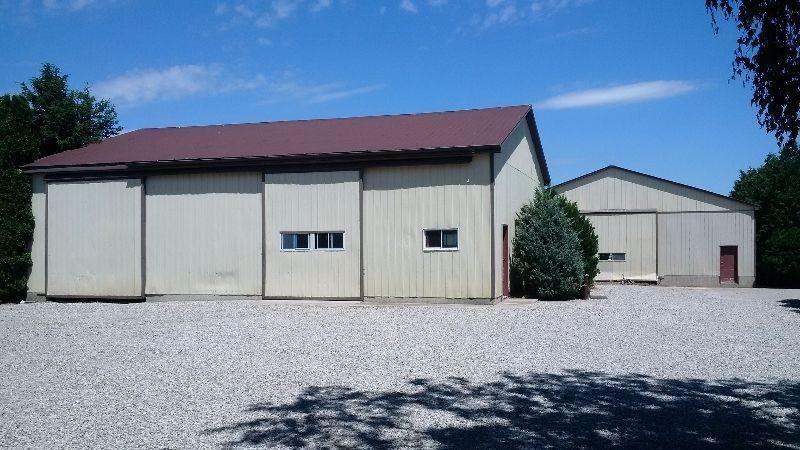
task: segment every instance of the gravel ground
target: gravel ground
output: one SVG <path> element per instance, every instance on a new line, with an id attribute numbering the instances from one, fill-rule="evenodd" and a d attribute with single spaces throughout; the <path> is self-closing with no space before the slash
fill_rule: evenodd
<path id="1" fill-rule="evenodd" d="M 567 302 L 518 302 L 492 306 L 424 305 L 381 306 L 346 303 L 240 301 L 170 302 L 130 304 L 88 303 L 0 305 L 0 444 L 9 447 L 214 447 L 236 445 L 277 446 L 413 446 L 417 447 L 512 446 L 724 446 L 731 445 L 800 447 L 800 290 L 700 289 L 628 286 L 599 286 L 592 294 L 608 298 Z"/>

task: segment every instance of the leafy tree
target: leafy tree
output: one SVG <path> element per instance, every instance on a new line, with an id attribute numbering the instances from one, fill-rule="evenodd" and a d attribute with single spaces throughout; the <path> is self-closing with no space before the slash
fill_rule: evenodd
<path id="1" fill-rule="evenodd" d="M 17 166 L 32 160 L 36 150 L 34 144 L 31 111 L 26 100 L 20 96 L 5 95 L 0 98 L 0 302 L 17 301 L 25 297 L 28 274 L 31 263 L 31 255 L 28 247 L 33 233 L 33 217 L 31 209 L 31 189 L 28 177 L 19 170 Z"/>
<path id="2" fill-rule="evenodd" d="M 108 101 L 95 99 L 86 87 L 77 91 L 68 87 L 68 77 L 52 64 L 43 64 L 40 75 L 21 85 L 21 95 L 7 95 L 0 97 L 0 301 L 17 301 L 24 298 L 31 261 L 29 247 L 34 225 L 31 209 L 31 188 L 29 178 L 19 170 L 19 166 L 29 163 L 37 158 L 72 149 L 78 148 L 114 135 L 120 132 L 116 111 Z"/>
<path id="3" fill-rule="evenodd" d="M 761 167 L 740 172 L 740 178 L 735 182 L 731 195 L 735 199 L 756 205 L 756 250 L 757 280 L 759 284 L 778 286 L 800 285 L 800 238 L 800 182 L 800 150 L 795 142 L 789 142 L 778 155 L 769 154 Z"/>
<path id="4" fill-rule="evenodd" d="M 515 222 L 516 230 L 513 245 L 512 271 L 519 279 L 526 294 L 531 295 L 542 300 L 554 300 L 575 298 L 582 282 L 584 267 L 578 235 L 573 228 L 570 220 L 562 208 L 559 199 L 548 190 L 537 190 L 533 200 L 522 207 Z"/>
<path id="5" fill-rule="evenodd" d="M 48 156 L 63 151 L 78 148 L 117 134 L 122 130 L 118 123 L 117 114 L 112 104 L 106 100 L 96 100 L 85 86 L 82 90 L 71 90 L 68 85 L 68 76 L 62 74 L 56 66 L 48 63 L 42 66 L 40 75 L 21 85 L 22 94 L 29 102 L 33 115 L 33 121 L 37 136 L 38 157 Z"/>
<path id="6" fill-rule="evenodd" d="M 800 232 L 800 227 L 791 227 L 791 228 L 775 230 L 764 243 L 761 249 L 761 263 L 763 267 L 767 283 L 775 286 L 796 287 L 800 286 Z"/>
<path id="7" fill-rule="evenodd" d="M 757 106 L 759 124 L 769 132 L 774 132 L 779 144 L 796 140 L 800 131 L 800 3 L 796 0 L 706 0 L 706 6 L 712 17 L 715 32 L 719 32 L 715 15 L 720 14 L 726 20 L 735 19 L 740 35 L 737 41 L 738 47 L 734 53 L 733 78 L 740 78 L 746 83 L 751 83 L 754 89 L 752 103 Z"/>
<path id="8" fill-rule="evenodd" d="M 562 209 L 567 216 L 571 223 L 573 228 L 577 234 L 579 239 L 584 266 L 584 271 L 589 277 L 590 283 L 599 272 L 598 267 L 598 254 L 599 248 L 598 239 L 593 226 L 587 217 L 581 214 L 576 203 L 568 200 L 564 195 L 558 194 L 557 198 Z"/>

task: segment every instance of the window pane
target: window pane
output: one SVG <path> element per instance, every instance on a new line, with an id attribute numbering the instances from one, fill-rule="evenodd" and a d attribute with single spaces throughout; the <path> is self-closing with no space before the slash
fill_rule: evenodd
<path id="1" fill-rule="evenodd" d="M 599 260 L 602 261 L 609 261 L 610 259 L 610 253 L 599 253 Z"/>
<path id="2" fill-rule="evenodd" d="M 443 230 L 442 233 L 442 248 L 458 248 L 458 234 L 457 230 Z"/>
<path id="3" fill-rule="evenodd" d="M 309 235 L 307 234 L 296 234 L 296 248 L 299 249 L 308 249 L 309 247 Z"/>
<path id="4" fill-rule="evenodd" d="M 289 250 L 294 249 L 295 247 L 295 235 L 290 233 L 285 233 L 281 235 L 282 237 L 282 249 Z"/>
<path id="5" fill-rule="evenodd" d="M 626 254 L 624 253 L 613 253 L 612 256 L 612 260 L 617 261 L 625 261 Z"/>
<path id="6" fill-rule="evenodd" d="M 343 239 L 343 233 L 330 233 L 331 238 L 331 248 L 338 249 L 342 249 L 344 248 Z"/>
<path id="7" fill-rule="evenodd" d="M 330 248 L 329 241 L 329 233 L 316 233 L 316 248 L 319 249 L 325 249 Z"/>
<path id="8" fill-rule="evenodd" d="M 425 244 L 426 248 L 441 248 L 441 230 L 425 230 Z"/>

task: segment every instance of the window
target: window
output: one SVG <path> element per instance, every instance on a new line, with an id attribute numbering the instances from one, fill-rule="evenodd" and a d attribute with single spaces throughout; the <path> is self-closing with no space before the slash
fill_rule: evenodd
<path id="1" fill-rule="evenodd" d="M 458 250 L 458 229 L 432 229 L 430 230 L 424 230 L 424 250 L 436 250 L 451 251 Z"/>
<path id="2" fill-rule="evenodd" d="M 315 233 L 316 237 L 316 249 L 339 250 L 344 250 L 344 233 L 340 232 L 322 232 L 320 233 Z"/>
<path id="3" fill-rule="evenodd" d="M 626 259 L 626 253 L 599 253 L 599 260 L 602 261 L 625 261 Z"/>
<path id="4" fill-rule="evenodd" d="M 293 232 L 281 232 L 281 250 L 286 251 L 328 250 L 344 250 L 344 232 L 305 232 L 301 233 Z"/>
<path id="5" fill-rule="evenodd" d="M 283 233 L 281 241 L 282 243 L 282 250 L 309 250 L 309 233 Z"/>

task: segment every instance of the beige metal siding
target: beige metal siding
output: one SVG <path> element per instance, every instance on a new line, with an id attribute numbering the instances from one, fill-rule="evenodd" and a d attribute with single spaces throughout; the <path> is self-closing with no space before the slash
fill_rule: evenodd
<path id="1" fill-rule="evenodd" d="M 141 213 L 142 185 L 139 179 L 105 181 L 53 182 L 47 186 L 47 216 L 48 228 L 47 251 L 47 294 L 51 296 L 92 296 L 125 297 L 141 295 Z"/>
<path id="2" fill-rule="evenodd" d="M 31 247 L 32 266 L 28 281 L 27 292 L 40 293 L 45 293 L 45 223 L 46 215 L 46 185 L 43 175 L 35 175 L 31 178 L 32 186 L 32 209 L 35 225 Z"/>
<path id="3" fill-rule="evenodd" d="M 659 270 L 661 275 L 719 277 L 720 246 L 734 245 L 738 246 L 738 276 L 743 277 L 754 277 L 754 223 L 753 212 L 722 212 L 720 213 L 693 213 L 659 214 L 658 220 L 659 236 Z"/>
<path id="4" fill-rule="evenodd" d="M 261 234 L 262 230 L 261 207 L 261 173 L 214 173 L 183 175 L 152 176 L 146 179 L 146 294 L 188 294 L 261 295 Z"/>
<path id="5" fill-rule="evenodd" d="M 470 163 L 442 165 L 370 168 L 364 171 L 363 211 L 364 229 L 364 288 L 366 297 L 430 298 L 489 298 L 491 294 L 490 284 L 491 264 L 491 240 L 489 178 L 489 161 L 487 155 L 477 155 Z M 459 228 L 459 250 L 446 252 L 423 252 L 423 228 Z"/>
<path id="6" fill-rule="evenodd" d="M 266 259 L 264 295 L 268 297 L 300 297 L 353 298 L 360 297 L 360 229 L 359 208 L 360 180 L 358 171 L 339 171 L 333 172 L 270 174 L 265 175 L 265 199 L 264 218 Z M 343 231 L 345 251 L 280 251 L 280 232 L 312 232 Z"/>
<path id="7" fill-rule="evenodd" d="M 532 199 L 534 190 L 542 185 L 541 169 L 537 163 L 533 141 L 526 121 L 521 121 L 503 145 L 499 154 L 494 155 L 495 186 L 494 191 L 495 219 L 495 297 L 502 295 L 502 225 L 507 223 L 509 232 L 509 254 L 512 254 L 516 214 L 525 203 Z"/>
<path id="8" fill-rule="evenodd" d="M 738 274 L 742 285 L 752 284 L 754 273 L 754 212 L 751 206 L 703 191 L 638 174 L 612 168 L 565 185 L 559 188 L 569 199 L 575 201 L 583 212 L 602 211 L 619 211 L 620 220 L 626 216 L 625 210 L 657 210 L 657 244 L 658 276 L 667 278 L 668 284 L 675 284 L 712 286 L 718 283 L 720 245 L 734 245 L 738 247 Z M 604 228 L 597 226 L 597 230 L 602 252 L 615 250 L 603 250 L 602 242 L 613 241 L 620 231 L 619 227 Z"/>
<path id="9" fill-rule="evenodd" d="M 588 216 L 598 236 L 598 247 L 600 253 L 626 253 L 626 261 L 600 261 L 598 267 L 600 271 L 596 279 L 600 281 L 606 281 L 628 279 L 646 281 L 656 281 L 656 216 L 654 212 L 647 214 L 605 214 Z"/>
<path id="10" fill-rule="evenodd" d="M 584 211 L 631 210 L 653 209 L 662 212 L 691 211 L 711 211 L 751 209 L 741 203 L 702 191 L 637 174 L 613 168 L 563 186 L 559 190 L 569 199 L 577 203 L 579 208 Z"/>

